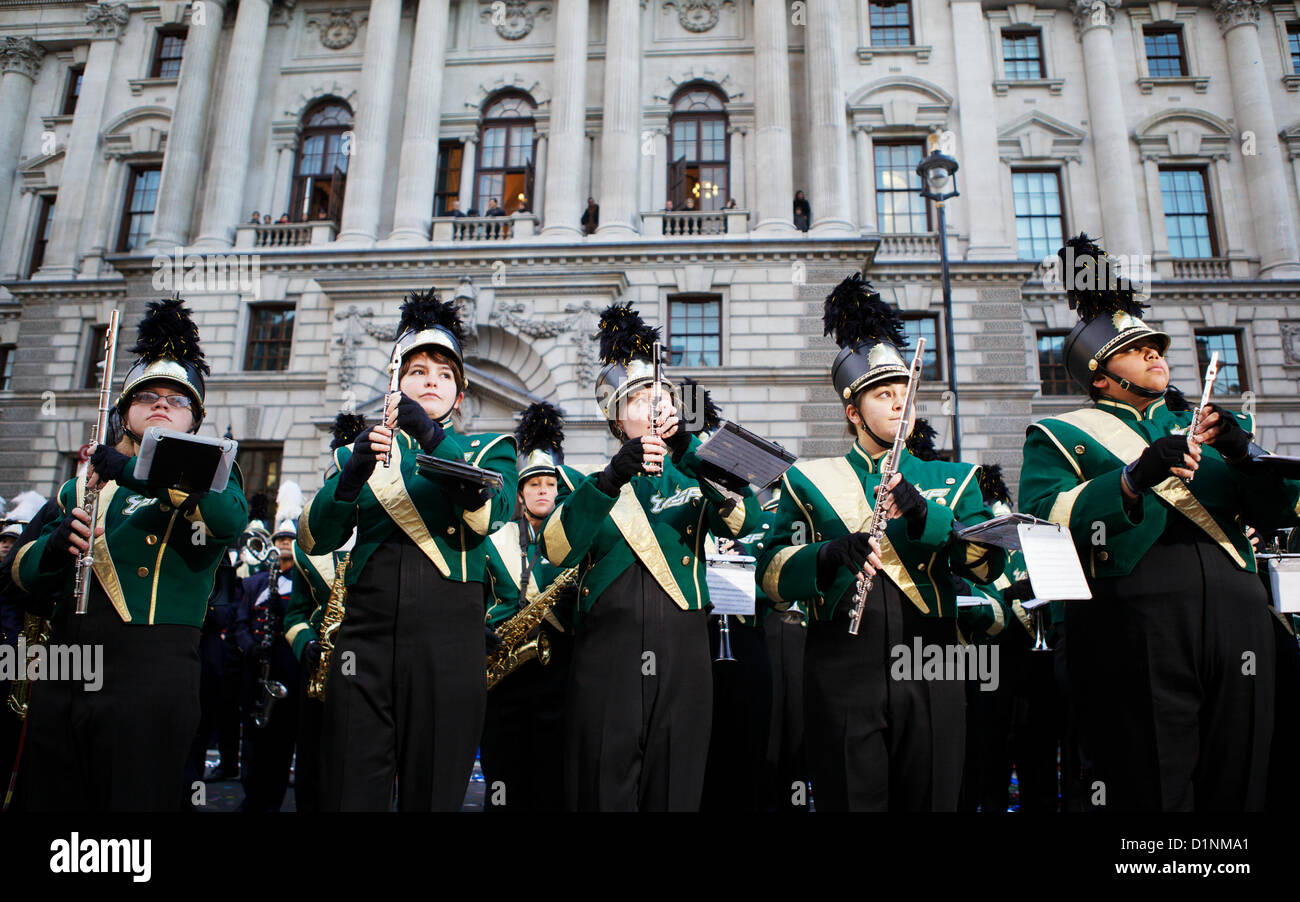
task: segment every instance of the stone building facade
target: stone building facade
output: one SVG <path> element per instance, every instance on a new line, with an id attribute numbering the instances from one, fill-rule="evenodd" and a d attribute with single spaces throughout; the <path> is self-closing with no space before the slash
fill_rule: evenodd
<path id="1" fill-rule="evenodd" d="M 1153 320 L 1174 335 L 1174 380 L 1190 389 L 1200 382 L 1196 343 L 1233 355 L 1227 400 L 1254 406 L 1266 445 L 1300 453 L 1300 3 L 1236 0 L 1180 2 L 933 0 L 145 0 L 98 4 L 2 0 L 0 21 L 0 496 L 31 487 L 47 493 L 71 473 L 94 418 L 97 329 L 117 307 L 131 333 L 146 301 L 179 289 L 196 314 L 212 369 L 203 434 L 235 436 L 252 490 L 292 477 L 310 491 L 321 485 L 330 419 L 343 406 L 376 413 L 400 296 L 431 285 L 458 297 L 475 328 L 465 420 L 472 431 L 511 430 L 517 411 L 534 399 L 552 400 L 567 412 L 570 462 L 594 468 L 614 447 L 593 400 L 596 317 L 608 302 L 625 298 L 663 327 L 683 373 L 710 386 L 726 415 L 808 457 L 843 453 L 845 423 L 827 375 L 834 348 L 821 332 L 821 299 L 846 273 L 862 270 L 936 350 L 920 405 L 950 448 L 954 397 L 949 394 L 936 216 L 916 195 L 915 161 L 934 146 L 958 158 L 957 197 L 946 205 L 963 458 L 1003 465 L 1014 489 L 1026 424 L 1077 403 L 1052 356 L 1072 316 L 1038 261 L 1067 234 L 1083 230 L 1148 264 Z M 453 218 L 450 205 L 484 214 L 495 197 L 508 215 Z M 806 232 L 791 211 L 796 190 L 811 204 Z M 599 227 L 583 228 L 587 196 L 599 202 Z M 119 379 L 129 361 L 130 333 L 120 341 Z"/>

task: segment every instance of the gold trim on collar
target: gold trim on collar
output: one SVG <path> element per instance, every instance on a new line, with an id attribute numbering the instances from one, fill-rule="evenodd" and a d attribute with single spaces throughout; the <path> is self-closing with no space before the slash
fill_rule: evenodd
<path id="1" fill-rule="evenodd" d="M 375 466 L 367 482 L 376 498 L 394 521 L 420 548 L 445 578 L 450 579 L 450 569 L 409 496 L 402 474 L 403 452 L 400 442 L 394 441 L 392 445 L 394 458 L 392 467 Z"/>
<path id="2" fill-rule="evenodd" d="M 955 514 L 960 497 L 980 469 L 979 466 L 972 465 L 966 477 L 957 489 L 956 492 L 949 501 L 949 507 Z"/>
<path id="3" fill-rule="evenodd" d="M 681 609 L 689 610 L 688 603 L 672 575 L 671 569 L 655 536 L 647 514 L 635 494 L 633 484 L 629 483 L 622 488 L 618 499 L 611 510 L 610 517 L 636 555 L 666 592 Z"/>
<path id="4" fill-rule="evenodd" d="M 304 552 L 303 556 L 319 577 L 326 591 L 326 601 L 332 589 L 333 582 L 335 578 L 335 561 L 333 553 L 327 553 L 323 555 L 309 555 Z M 308 584 L 310 594 L 319 606 L 323 603 L 316 593 L 316 585 L 302 568 L 299 563 L 298 556 L 294 555 L 294 564 L 304 575 Z"/>

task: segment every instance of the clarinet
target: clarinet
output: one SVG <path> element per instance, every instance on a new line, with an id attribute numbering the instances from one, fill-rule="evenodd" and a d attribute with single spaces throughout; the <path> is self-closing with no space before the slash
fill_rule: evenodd
<path id="1" fill-rule="evenodd" d="M 115 309 L 111 311 L 105 337 L 105 354 L 100 375 L 100 387 L 98 416 L 92 430 L 91 445 L 97 444 L 106 437 L 111 406 L 111 393 L 113 370 L 115 366 L 119 311 Z M 94 563 L 93 556 L 94 534 L 99 518 L 99 485 L 97 480 L 95 487 L 86 491 L 89 496 L 89 508 L 85 507 L 87 498 L 81 498 L 81 507 L 88 510 L 91 535 L 87 550 L 78 555 L 74 591 L 76 615 L 84 615 L 87 611 L 91 580 L 90 576 Z M 87 482 L 91 476 L 88 463 Z"/>
<path id="2" fill-rule="evenodd" d="M 911 365 L 906 396 L 894 443 L 882 463 L 869 526 L 867 531 L 870 538 L 878 541 L 883 534 L 886 522 L 879 513 L 889 494 L 886 487 L 897 471 L 897 463 L 907 437 L 907 424 L 920 379 L 925 338 L 918 338 L 915 358 Z M 859 629 L 867 598 L 874 580 L 864 569 L 858 572 L 856 592 L 850 616 L 849 634 L 858 636 Z"/>
<path id="3" fill-rule="evenodd" d="M 663 399 L 661 364 L 661 345 L 659 341 L 654 341 L 652 350 L 653 370 L 653 377 L 651 401 L 652 412 L 651 410 L 652 435 L 659 436 L 659 428 L 654 425 L 658 415 L 658 411 Z M 656 473 L 662 473 L 662 463 Z"/>

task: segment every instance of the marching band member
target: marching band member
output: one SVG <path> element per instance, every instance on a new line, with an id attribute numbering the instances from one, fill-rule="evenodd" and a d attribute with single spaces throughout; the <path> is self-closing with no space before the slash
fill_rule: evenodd
<path id="1" fill-rule="evenodd" d="M 563 811 L 563 722 L 565 691 L 572 654 L 572 596 L 552 607 L 539 629 L 549 643 L 550 661 L 544 666 L 534 660 L 524 664 L 489 692 L 480 758 L 487 788 L 485 811 Z M 518 517 L 491 535 L 488 547 L 488 628 L 494 630 L 520 611 L 520 588 L 526 581 L 528 601 L 546 591 L 561 571 L 540 553 L 541 527 L 561 497 L 585 477 L 563 464 L 563 420 L 559 410 L 547 402 L 538 402 L 525 409 L 515 433 L 519 448 Z M 505 794 L 498 795 L 498 781 Z"/>
<path id="2" fill-rule="evenodd" d="M 630 306 L 613 305 L 602 312 L 600 327 L 602 370 L 596 383 L 597 400 L 614 436 L 622 443 L 605 470 L 585 478 L 551 515 L 543 531 L 543 551 L 556 567 L 582 566 L 574 651 L 567 705 L 565 782 L 569 808 L 581 810 L 696 810 L 700 804 L 708 742 L 712 690 L 703 549 L 707 533 L 734 538 L 749 534 L 759 523 L 759 506 L 748 488 L 737 505 L 698 477 L 697 438 L 680 428 L 671 385 L 664 381 L 659 406 L 651 356 L 658 334 Z"/>
<path id="3" fill-rule="evenodd" d="M 468 336 L 454 305 L 440 301 L 432 290 L 407 295 L 396 337 L 400 387 L 384 422 L 366 429 L 351 446 L 333 451 L 338 472 L 324 482 L 299 521 L 298 541 L 306 555 L 318 555 L 340 548 L 355 528 L 357 537 L 346 576 L 348 613 L 335 637 L 326 693 L 322 742 L 322 809 L 392 811 L 396 779 L 397 807 L 403 811 L 460 810 L 482 730 L 486 690 L 483 628 L 483 588 L 487 537 L 493 525 L 509 519 L 516 490 L 516 462 L 513 435 L 461 435 L 453 423 L 467 386 L 461 346 Z M 496 492 L 444 477 L 422 475 L 415 460 L 419 453 L 494 470 L 505 479 Z"/>
<path id="4" fill-rule="evenodd" d="M 978 468 L 969 464 L 917 460 L 903 447 L 882 514 L 888 522 L 882 542 L 869 541 L 866 532 L 883 461 L 900 428 L 910 429 L 910 411 L 903 410 L 910 369 L 898 352 L 905 342 L 899 317 L 857 273 L 844 280 L 825 300 L 825 328 L 842 348 L 832 367 L 832 381 L 856 440 L 845 457 L 799 462 L 786 472 L 772 540 L 759 562 L 759 578 L 766 594 L 777 603 L 796 598 L 810 601 L 805 676 L 807 752 L 817 810 L 955 810 L 962 772 L 965 706 L 963 680 L 901 680 L 891 677 L 891 650 L 914 642 L 944 648 L 957 644 L 953 571 L 983 583 L 1004 567 L 1003 552 L 955 539 L 954 521 L 969 525 L 991 516 L 974 484 Z M 858 636 L 847 632 L 857 576 L 861 569 L 875 576 Z"/>
<path id="5" fill-rule="evenodd" d="M 1247 459 L 1254 418 L 1209 404 L 1195 435 L 1187 435 L 1192 412 L 1172 412 L 1167 404 L 1169 335 L 1145 325 L 1133 289 L 1096 244 L 1082 234 L 1060 249 L 1068 301 L 1081 317 L 1064 342 L 1065 362 L 1074 380 L 1089 393 L 1095 405 L 1038 422 L 1027 430 L 1020 494 L 1022 510 L 1070 528 L 1092 591 L 1091 601 L 1064 606 L 1070 691 L 1081 715 L 1082 741 L 1095 767 L 1091 804 L 1104 810 L 1260 810 L 1264 803 L 1273 710 L 1274 653 L 1266 598 L 1242 522 L 1267 530 L 1296 523 L 1300 483 L 1262 472 Z"/>
<path id="6" fill-rule="evenodd" d="M 52 613 L 51 644 L 103 648 L 102 689 L 91 692 L 84 682 L 50 681 L 33 684 L 24 768 L 19 787 L 27 810 L 179 810 L 183 800 L 182 774 L 199 719 L 199 633 L 217 567 L 227 545 L 240 535 L 248 519 L 239 466 L 235 465 L 223 492 L 187 494 L 176 489 L 153 489 L 132 475 L 143 434 L 152 426 L 195 434 L 204 419 L 204 376 L 210 371 L 200 348 L 198 331 L 181 299 L 150 302 L 134 350 L 141 357 L 129 370 L 116 405 L 124 433 L 117 445 L 101 444 L 94 450 L 87 473 L 65 483 L 57 495 L 62 518 L 47 525 L 38 539 L 20 550 L 11 568 L 17 587 L 37 595 L 64 590 Z M 74 614 L 75 563 L 93 536 L 89 515 L 80 505 L 90 475 L 100 484 L 99 522 L 94 525 L 94 565 L 87 613 Z"/>

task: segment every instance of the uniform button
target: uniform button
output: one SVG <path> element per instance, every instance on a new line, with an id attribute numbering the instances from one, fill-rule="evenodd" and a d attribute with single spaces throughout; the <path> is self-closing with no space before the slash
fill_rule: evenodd
<path id="1" fill-rule="evenodd" d="M 920 563 L 917 567 L 918 571 L 924 571 L 925 569 L 925 565 L 924 563 Z"/>
<path id="2" fill-rule="evenodd" d="M 948 477 L 945 481 L 946 484 L 951 485 L 955 484 L 956 481 L 954 477 Z"/>
<path id="3" fill-rule="evenodd" d="M 819 532 L 815 534 L 815 540 L 818 541 L 822 541 L 822 534 Z"/>
<path id="4" fill-rule="evenodd" d="M 688 566 L 691 560 L 689 556 L 683 556 L 681 560 L 681 566 Z"/>
<path id="5" fill-rule="evenodd" d="M 1083 455 L 1085 452 L 1085 446 L 1081 444 L 1077 444 L 1074 448 L 1074 453 L 1077 455 Z"/>
<path id="6" fill-rule="evenodd" d="M 939 499 L 936 499 L 937 504 L 941 505 L 946 506 L 946 499 L 942 498 L 937 498 Z"/>
<path id="7" fill-rule="evenodd" d="M 137 569 L 137 575 L 142 578 L 149 576 L 149 571 L 147 567 L 142 566 Z"/>
<path id="8" fill-rule="evenodd" d="M 477 447 L 481 444 L 481 440 L 476 439 L 470 442 L 470 447 Z"/>
<path id="9" fill-rule="evenodd" d="M 169 505 L 164 503 L 160 505 L 160 511 L 164 513 L 170 512 L 171 508 Z"/>
<path id="10" fill-rule="evenodd" d="M 760 542 L 761 543 L 757 543 L 757 548 L 760 549 L 764 548 L 764 544 Z"/>
<path id="11" fill-rule="evenodd" d="M 447 529 L 447 535 L 454 535 L 456 531 L 456 526 L 449 526 Z"/>
<path id="12" fill-rule="evenodd" d="M 150 534 L 146 536 L 146 543 L 151 546 L 155 545 L 158 541 L 158 536 Z"/>
<path id="13" fill-rule="evenodd" d="M 686 534 L 688 535 L 692 535 L 693 533 L 693 527 L 691 526 L 687 526 L 686 529 Z"/>
<path id="14" fill-rule="evenodd" d="M 588 597 L 590 593 L 589 587 L 584 587 L 582 590 L 583 597 Z"/>
<path id="15" fill-rule="evenodd" d="M 1105 551 L 1101 551 L 1098 555 L 1099 560 L 1104 562 L 1109 560 L 1109 553 Z"/>

